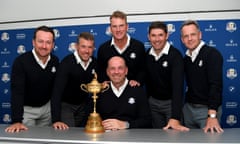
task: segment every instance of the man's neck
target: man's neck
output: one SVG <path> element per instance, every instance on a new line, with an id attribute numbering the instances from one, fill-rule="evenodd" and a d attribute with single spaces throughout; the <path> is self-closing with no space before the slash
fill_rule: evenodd
<path id="1" fill-rule="evenodd" d="M 126 46 L 128 38 L 126 35 L 123 39 L 114 39 L 114 43 L 116 44 L 119 49 L 122 49 Z"/>

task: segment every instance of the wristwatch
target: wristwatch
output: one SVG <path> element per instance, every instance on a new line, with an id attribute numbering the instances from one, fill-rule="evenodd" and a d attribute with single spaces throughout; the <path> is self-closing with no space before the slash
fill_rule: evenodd
<path id="1" fill-rule="evenodd" d="M 210 114 L 208 114 L 208 118 L 217 118 L 217 115 L 214 113 Z"/>
<path id="2" fill-rule="evenodd" d="M 126 130 L 127 129 L 130 127 L 129 122 L 126 121 L 125 126 L 126 126 Z"/>

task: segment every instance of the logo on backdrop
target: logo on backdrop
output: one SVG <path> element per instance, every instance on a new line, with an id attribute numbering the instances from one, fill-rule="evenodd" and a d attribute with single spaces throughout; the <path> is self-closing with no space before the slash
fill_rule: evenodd
<path id="1" fill-rule="evenodd" d="M 4 55 L 10 54 L 11 53 L 7 48 L 3 48 L 5 49 L 1 50 L 1 54 Z"/>
<path id="2" fill-rule="evenodd" d="M 90 29 L 90 33 L 94 36 L 97 36 L 98 35 L 97 32 L 96 32 L 92 29 Z"/>
<path id="3" fill-rule="evenodd" d="M 236 90 L 235 86 L 229 86 L 228 88 L 229 92 L 234 93 Z"/>
<path id="4" fill-rule="evenodd" d="M 16 39 L 25 39 L 26 38 L 26 34 L 22 33 L 18 33 L 17 35 L 16 33 Z"/>
<path id="5" fill-rule="evenodd" d="M 133 27 L 129 27 L 128 30 L 129 35 L 130 34 L 134 34 L 136 30 L 137 29 Z"/>
<path id="6" fill-rule="evenodd" d="M 1 40 L 5 42 L 9 40 L 10 38 L 8 33 L 7 32 L 3 32 L 1 35 Z"/>
<path id="7" fill-rule="evenodd" d="M 148 41 L 144 42 L 145 51 L 146 50 L 152 47 L 151 43 Z"/>
<path id="8" fill-rule="evenodd" d="M 237 77 L 237 70 L 233 68 L 229 68 L 227 71 L 227 76 L 229 79 L 233 79 Z"/>
<path id="9" fill-rule="evenodd" d="M 3 91 L 3 94 L 7 95 L 9 93 L 9 89 L 5 88 Z"/>
<path id="10" fill-rule="evenodd" d="M 233 32 L 237 30 L 237 27 L 235 22 L 228 22 L 226 25 L 226 30 L 230 32 Z"/>
<path id="11" fill-rule="evenodd" d="M 230 102 L 226 102 L 226 108 L 237 108 L 238 107 L 238 103 L 234 101 L 228 101 Z"/>
<path id="12" fill-rule="evenodd" d="M 17 52 L 18 54 L 22 54 L 26 52 L 26 49 L 24 45 L 19 45 L 17 48 Z"/>
<path id="13" fill-rule="evenodd" d="M 76 43 L 75 42 L 71 42 L 69 45 L 68 49 L 70 52 L 74 52 L 76 49 Z"/>
<path id="14" fill-rule="evenodd" d="M 11 122 L 11 118 L 10 114 L 4 114 L 3 117 L 3 122 L 6 123 L 10 123 Z"/>
<path id="15" fill-rule="evenodd" d="M 169 44 L 172 45 L 174 45 L 174 41 L 169 40 Z"/>
<path id="16" fill-rule="evenodd" d="M 2 76 L 1 80 L 5 83 L 9 82 L 10 80 L 10 75 L 7 73 L 3 73 Z"/>
<path id="17" fill-rule="evenodd" d="M 10 108 L 11 106 L 10 102 L 3 102 L 2 104 L 2 108 Z"/>
<path id="18" fill-rule="evenodd" d="M 230 47 L 237 47 L 238 45 L 239 44 L 233 41 L 235 40 L 230 39 L 228 43 L 225 43 L 225 46 Z"/>
<path id="19" fill-rule="evenodd" d="M 237 117 L 234 115 L 228 115 L 226 121 L 226 123 L 230 125 L 231 126 L 232 126 L 237 123 Z"/>
<path id="20" fill-rule="evenodd" d="M 10 65 L 6 62 L 8 61 L 4 61 L 1 67 L 4 68 L 10 68 Z"/>
<path id="21" fill-rule="evenodd" d="M 231 63 L 232 62 L 237 62 L 237 60 L 232 53 L 227 60 L 227 62 Z"/>
<path id="22" fill-rule="evenodd" d="M 53 29 L 55 37 L 55 39 L 59 38 L 60 37 L 60 33 L 58 29 Z"/>
<path id="23" fill-rule="evenodd" d="M 56 51 L 58 50 L 58 47 L 55 43 L 53 50 Z"/>
<path id="24" fill-rule="evenodd" d="M 212 47 L 216 47 L 216 45 L 213 40 L 210 40 L 208 43 L 208 45 Z"/>
<path id="25" fill-rule="evenodd" d="M 167 24 L 167 29 L 169 34 L 171 34 L 175 32 L 176 31 L 175 26 L 174 24 Z"/>
<path id="26" fill-rule="evenodd" d="M 67 36 L 72 37 L 77 37 L 79 35 L 77 34 L 76 34 L 75 30 L 72 30 L 70 34 Z"/>
<path id="27" fill-rule="evenodd" d="M 106 29 L 105 34 L 109 36 L 112 36 L 112 33 L 109 25 Z"/>
<path id="28" fill-rule="evenodd" d="M 204 31 L 207 32 L 216 32 L 217 31 L 217 27 L 216 29 L 211 23 L 208 27 L 209 28 L 205 28 Z"/>

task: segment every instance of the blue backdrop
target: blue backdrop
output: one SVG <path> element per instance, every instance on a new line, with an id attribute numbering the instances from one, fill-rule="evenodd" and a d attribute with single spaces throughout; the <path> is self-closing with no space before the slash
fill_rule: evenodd
<path id="1" fill-rule="evenodd" d="M 240 31 L 237 26 L 240 26 L 240 19 L 233 19 L 231 20 L 206 20 L 198 21 L 200 25 L 203 36 L 203 40 L 208 44 L 217 48 L 222 54 L 224 58 L 223 79 L 224 79 L 223 100 L 223 113 L 221 125 L 225 128 L 240 127 L 240 109 L 239 105 L 240 101 L 240 79 L 238 76 L 238 72 L 240 72 L 240 50 L 239 46 L 240 42 Z M 29 29 L 0 30 L 1 37 L 0 44 L 0 74 L 1 78 L 0 85 L 0 123 L 11 123 L 11 113 L 10 106 L 11 108 L 10 98 L 11 94 L 10 89 L 10 83 L 11 67 L 14 60 L 17 56 L 32 49 L 32 38 L 34 29 Z M 95 24 L 93 25 L 61 26 L 57 27 L 53 27 L 56 35 L 56 42 L 54 52 L 60 59 L 74 51 L 75 42 L 78 34 L 84 31 L 92 33 L 95 37 L 95 45 L 96 49 L 94 53 L 95 57 L 100 44 L 111 38 L 108 24 Z M 147 50 L 151 46 L 147 38 L 148 27 L 150 22 L 139 22 L 137 23 L 129 23 L 129 29 L 128 31 L 131 36 L 143 42 Z M 180 38 L 180 33 L 179 31 L 182 21 L 172 21 L 166 22 L 168 25 L 168 29 L 170 34 L 169 41 L 184 54 L 186 50 L 182 44 Z"/>

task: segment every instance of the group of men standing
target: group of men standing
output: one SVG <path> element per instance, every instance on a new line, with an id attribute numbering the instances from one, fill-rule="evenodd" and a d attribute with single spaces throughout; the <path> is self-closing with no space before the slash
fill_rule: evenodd
<path id="1" fill-rule="evenodd" d="M 102 125 L 107 130 L 115 130 L 131 128 L 152 128 L 175 129 L 181 131 L 187 131 L 192 128 L 201 128 L 206 132 L 216 132 L 221 133 L 223 130 L 220 125 L 221 113 L 222 89 L 222 71 L 223 59 L 220 53 L 214 48 L 207 46 L 202 40 L 202 35 L 199 27 L 196 21 L 191 20 L 184 22 L 181 28 L 181 39 L 187 50 L 184 57 L 175 47 L 168 42 L 168 32 L 166 24 L 159 21 L 155 21 L 150 24 L 148 31 L 148 38 L 152 46 L 146 52 L 143 43 L 131 37 L 127 34 L 128 28 L 127 18 L 126 14 L 120 11 L 115 11 L 110 17 L 110 26 L 112 38 L 100 45 L 97 55 L 97 59 L 93 57 L 94 45 L 94 38 L 90 33 L 84 32 L 78 36 L 76 50 L 75 52 L 67 56 L 58 64 L 58 58 L 51 54 L 54 44 L 54 34 L 51 28 L 43 26 L 36 29 L 33 39 L 33 50 L 19 56 L 15 61 L 12 68 L 12 77 L 11 85 L 12 95 L 11 99 L 12 107 L 12 122 L 14 123 L 5 129 L 6 132 L 18 132 L 22 130 L 27 130 L 27 126 L 35 125 L 40 126 L 52 125 L 55 129 L 65 130 L 71 127 L 80 127 L 85 125 L 88 115 L 91 111 L 91 96 L 79 88 L 82 83 L 89 83 L 93 78 L 93 72 L 97 72 L 98 76 L 98 80 L 102 83 L 107 83 L 111 86 L 107 91 L 98 94 L 97 109 L 103 119 Z M 184 79 L 186 82 L 186 93 L 184 90 Z"/>

